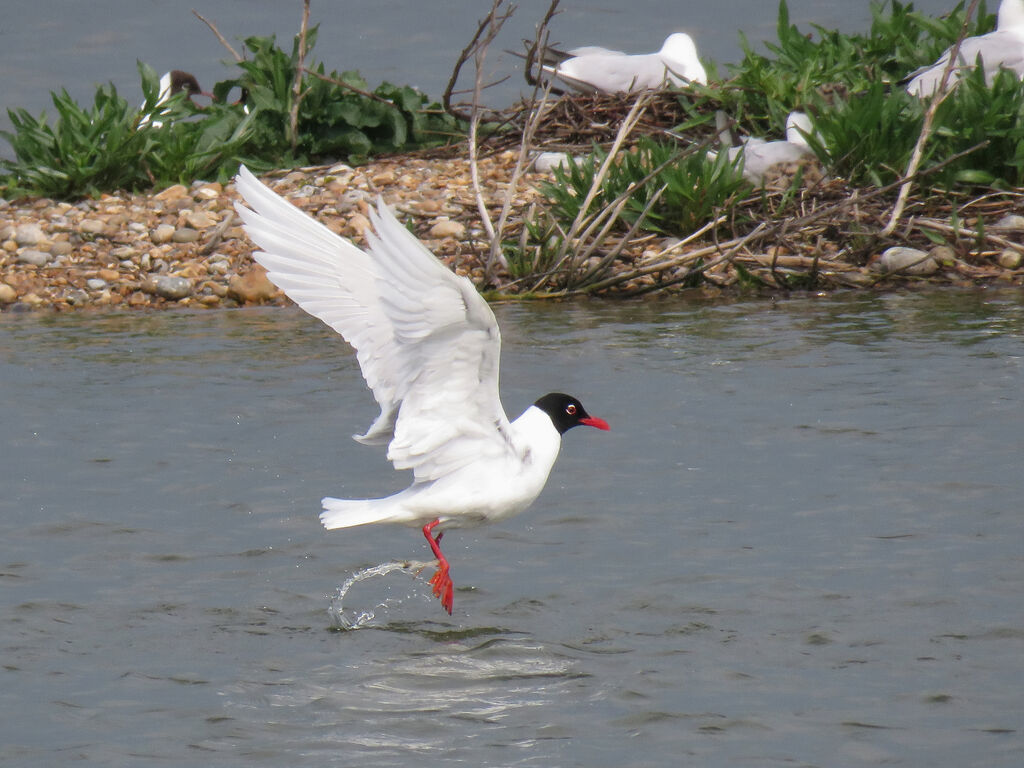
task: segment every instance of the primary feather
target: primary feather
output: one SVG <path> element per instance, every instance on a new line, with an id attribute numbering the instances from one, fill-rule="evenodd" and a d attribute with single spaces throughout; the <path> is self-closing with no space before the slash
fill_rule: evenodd
<path id="1" fill-rule="evenodd" d="M 269 279 L 284 290 L 298 305 L 336 330 L 355 348 L 362 372 L 381 410 L 368 432 L 355 438 L 363 442 L 389 442 L 388 457 L 397 469 L 412 469 L 416 481 L 431 481 L 483 456 L 497 456 L 509 451 L 509 422 L 498 397 L 500 333 L 492 311 L 469 280 L 448 270 L 380 203 L 370 217 L 378 235 L 368 235 L 368 252 L 347 242 L 265 187 L 243 166 L 235 186 L 255 210 L 235 205 L 251 238 L 263 249 L 254 258 L 267 269 Z"/>

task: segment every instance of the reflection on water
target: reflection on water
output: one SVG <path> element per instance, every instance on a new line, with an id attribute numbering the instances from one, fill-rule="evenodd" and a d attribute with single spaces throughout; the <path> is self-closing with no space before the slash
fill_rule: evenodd
<path id="1" fill-rule="evenodd" d="M 502 398 L 513 416 L 547 390 L 574 391 L 617 428 L 599 442 L 568 432 L 550 482 L 532 510 L 499 525 L 450 532 L 457 613 L 447 617 L 412 568 L 431 555 L 418 531 L 388 525 L 324 532 L 317 517 L 322 496 L 379 496 L 407 485 L 381 454 L 349 440 L 377 414 L 351 353 L 328 330 L 298 311 L 276 309 L 112 315 L 0 315 L 0 394 L 5 405 L 0 520 L 1 763 L 52 764 L 75 758 L 102 765 L 358 765 L 649 766 L 676 765 L 1020 765 L 1024 586 L 1019 470 L 1023 429 L 1024 296 L 1018 291 L 713 301 L 681 300 L 496 306 L 503 333 Z"/>

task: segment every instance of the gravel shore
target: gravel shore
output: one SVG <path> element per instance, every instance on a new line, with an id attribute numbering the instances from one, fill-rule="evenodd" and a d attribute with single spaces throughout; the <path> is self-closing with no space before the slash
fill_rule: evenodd
<path id="1" fill-rule="evenodd" d="M 0 305 L 4 310 L 37 309 L 69 310 L 90 307 L 235 306 L 246 303 L 285 302 L 285 298 L 267 279 L 251 257 L 252 247 L 232 209 L 238 197 L 232 185 L 198 182 L 190 187 L 174 186 L 155 194 L 109 195 L 72 204 L 44 199 L 10 202 L 0 199 Z M 457 158 L 421 159 L 414 156 L 379 160 L 356 169 L 343 164 L 271 174 L 263 178 L 276 191 L 339 234 L 361 244 L 369 222 L 366 213 L 379 194 L 407 220 L 427 246 L 457 272 L 480 280 L 484 272 L 475 254 L 484 250 L 468 162 Z M 500 208 L 503 192 L 516 160 L 516 153 L 506 152 L 479 161 L 480 181 L 488 207 Z M 535 197 L 530 184 L 542 177 L 529 173 L 518 195 L 518 208 Z"/>
<path id="2" fill-rule="evenodd" d="M 0 199 L 0 310 L 178 307 L 228 307 L 251 303 L 286 303 L 285 299 L 251 258 L 252 247 L 232 207 L 237 198 L 233 185 L 197 182 L 190 187 L 175 186 L 150 195 L 107 195 L 73 204 L 43 199 L 10 202 Z M 896 247 L 850 258 L 851 251 L 834 238 L 840 227 L 827 223 L 770 237 L 723 260 L 715 258 L 717 243 L 695 242 L 685 250 L 705 260 L 698 291 L 713 295 L 752 276 L 768 289 L 792 287 L 793 280 L 811 277 L 809 284 L 833 288 L 899 286 L 908 281 L 951 286 L 1024 285 L 1024 206 L 1016 195 L 1011 202 L 981 211 L 997 236 L 988 235 L 987 248 L 935 246 L 922 237 L 894 243 L 917 248 Z M 344 164 L 271 173 L 263 178 L 272 188 L 339 234 L 362 245 L 368 210 L 380 194 L 450 268 L 482 285 L 484 272 L 481 256 L 489 251 L 471 184 L 470 166 L 465 156 L 427 157 L 414 154 L 380 159 L 356 169 Z M 630 279 L 613 288 L 619 295 L 686 287 L 692 266 L 664 260 L 674 241 L 649 236 L 632 243 L 615 258 L 614 270 Z M 519 153 L 509 150 L 479 160 L 479 175 L 485 203 L 496 220 Z M 511 219 L 516 220 L 537 197 L 536 185 L 549 175 L 527 172 L 517 185 Z M 824 195 L 841 200 L 852 194 L 840 184 L 824 187 Z M 875 228 L 860 205 L 852 209 L 852 222 Z M 973 227 L 978 219 L 963 218 L 959 226 Z"/>

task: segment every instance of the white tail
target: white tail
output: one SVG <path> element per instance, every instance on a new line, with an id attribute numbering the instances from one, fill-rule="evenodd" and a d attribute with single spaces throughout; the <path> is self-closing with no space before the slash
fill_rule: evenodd
<path id="1" fill-rule="evenodd" d="M 408 523 L 412 518 L 402 506 L 399 493 L 389 497 L 378 499 L 353 500 L 328 497 L 322 499 L 323 511 L 319 517 L 326 530 L 351 527 L 367 524 L 385 522 Z"/>

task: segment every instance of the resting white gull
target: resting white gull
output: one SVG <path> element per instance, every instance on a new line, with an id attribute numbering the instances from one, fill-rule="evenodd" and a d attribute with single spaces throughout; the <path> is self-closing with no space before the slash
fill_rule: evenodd
<path id="1" fill-rule="evenodd" d="M 949 86 L 955 84 L 966 70 L 974 69 L 980 58 L 987 82 L 991 84 L 999 70 L 1004 68 L 1015 72 L 1018 78 L 1024 77 L 1024 0 L 1002 0 L 997 15 L 997 29 L 987 34 L 964 39 L 957 54 L 957 63 L 950 75 Z M 912 74 L 907 90 L 910 94 L 923 98 L 933 95 L 937 90 L 944 71 L 949 62 L 952 49 L 948 49 L 935 63 Z"/>
<path id="2" fill-rule="evenodd" d="M 691 82 L 707 83 L 707 75 L 698 57 L 694 40 L 687 33 L 674 33 L 668 37 L 658 52 L 646 54 L 629 54 L 592 45 L 568 51 L 569 57 L 555 65 L 543 65 L 542 71 L 554 79 L 555 83 L 581 93 L 613 93 L 660 89 L 664 87 L 681 87 Z"/>
<path id="3" fill-rule="evenodd" d="M 180 70 L 172 70 L 162 75 L 159 85 L 158 99 L 151 112 L 144 115 L 139 122 L 140 127 L 150 124 L 154 127 L 161 128 L 162 122 L 158 120 L 152 120 L 152 115 L 158 114 L 165 103 L 173 96 L 178 93 L 184 93 L 189 101 L 196 95 L 202 95 L 212 99 L 213 95 L 202 90 L 197 79 L 193 74 Z M 140 107 L 145 108 L 145 102 Z"/>
<path id="4" fill-rule="evenodd" d="M 769 141 L 758 137 L 750 137 L 743 139 L 741 143 L 725 150 L 731 162 L 742 155 L 743 161 L 743 176 L 752 183 L 758 185 L 762 184 L 770 169 L 776 166 L 802 161 L 814 155 L 806 138 L 815 134 L 811 120 L 804 112 L 792 112 L 787 116 L 786 127 L 786 139 Z M 709 158 L 714 159 L 718 154 L 714 152 L 709 152 Z"/>

